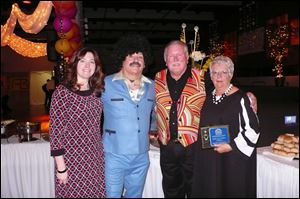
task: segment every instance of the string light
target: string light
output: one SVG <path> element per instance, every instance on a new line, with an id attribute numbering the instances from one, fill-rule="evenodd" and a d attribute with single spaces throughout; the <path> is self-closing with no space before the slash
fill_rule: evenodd
<path id="1" fill-rule="evenodd" d="M 1 46 L 5 46 L 8 45 L 14 50 L 18 53 L 24 56 L 31 57 L 38 57 L 47 55 L 46 48 L 46 43 L 35 43 L 24 39 L 17 36 L 13 33 L 16 25 L 17 20 L 18 20 L 23 30 L 28 33 L 32 33 L 36 34 L 42 30 L 47 23 L 50 16 L 52 7 L 53 5 L 51 1 L 40 1 L 38 5 L 33 14 L 29 15 L 24 14 L 21 10 L 16 3 L 12 5 L 12 10 L 10 16 L 5 25 L 1 25 Z"/>
<path id="2" fill-rule="evenodd" d="M 47 54 L 47 44 L 45 43 L 37 43 L 26 40 L 14 34 L 12 34 L 11 37 L 11 39 L 8 45 L 15 51 L 23 56 L 33 58 L 44 56 L 48 55 Z"/>
<path id="3" fill-rule="evenodd" d="M 210 40 L 210 45 L 209 49 L 212 55 L 215 56 L 223 55 L 224 53 L 224 45 L 221 41 L 215 40 Z"/>
<path id="4" fill-rule="evenodd" d="M 272 71 L 275 71 L 277 75 L 275 76 L 280 77 L 282 77 L 283 70 L 283 66 L 282 62 L 284 58 L 288 55 L 288 51 L 287 44 L 289 37 L 289 33 L 288 26 L 289 25 L 285 24 L 284 25 L 280 25 L 279 27 L 270 26 L 266 29 L 267 47 L 267 52 L 270 58 L 273 58 L 275 62 L 275 66 Z"/>

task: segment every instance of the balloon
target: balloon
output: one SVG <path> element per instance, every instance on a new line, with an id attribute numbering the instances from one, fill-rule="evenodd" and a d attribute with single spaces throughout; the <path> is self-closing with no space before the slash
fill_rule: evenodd
<path id="1" fill-rule="evenodd" d="M 70 41 L 80 42 L 81 41 L 81 37 L 79 36 L 77 36 L 72 38 L 71 37 Z"/>
<path id="2" fill-rule="evenodd" d="M 74 29 L 72 28 L 67 32 L 65 33 L 61 32 L 63 33 L 57 32 L 57 33 L 60 38 L 65 39 L 71 39 L 74 35 Z"/>
<path id="3" fill-rule="evenodd" d="M 74 51 L 71 47 L 70 50 L 68 52 L 64 53 L 64 57 L 72 57 L 72 56 L 75 51 L 75 49 Z"/>
<path id="4" fill-rule="evenodd" d="M 62 32 L 64 33 L 68 32 L 71 28 L 72 26 L 72 22 L 69 18 L 61 16 L 57 16 L 54 20 L 53 24 L 54 28 L 57 32 L 62 33 Z"/>
<path id="5" fill-rule="evenodd" d="M 77 12 L 77 8 L 75 6 L 74 8 L 66 9 L 55 9 L 55 12 L 56 16 L 63 16 L 71 19 L 75 18 Z"/>
<path id="6" fill-rule="evenodd" d="M 77 23 L 73 23 L 72 26 L 73 31 L 74 35 L 72 36 L 80 36 L 80 28 L 78 24 Z"/>
<path id="7" fill-rule="evenodd" d="M 80 29 L 77 23 L 72 23 L 72 27 L 71 28 L 68 32 L 64 33 L 59 33 L 59 32 L 57 33 L 60 38 L 62 38 L 70 40 L 71 38 L 80 36 Z M 79 39 L 78 41 L 80 41 Z"/>
<path id="8" fill-rule="evenodd" d="M 56 51 L 61 54 L 62 53 L 64 54 L 68 52 L 71 48 L 71 47 L 68 40 L 66 39 L 60 39 L 56 41 L 55 46 Z"/>
<path id="9" fill-rule="evenodd" d="M 71 47 L 73 50 L 77 50 L 81 45 L 81 42 L 69 41 L 69 43 Z"/>
<path id="10" fill-rule="evenodd" d="M 55 9 L 70 9 L 76 6 L 75 3 L 75 1 L 52 1 L 53 5 L 54 5 Z"/>

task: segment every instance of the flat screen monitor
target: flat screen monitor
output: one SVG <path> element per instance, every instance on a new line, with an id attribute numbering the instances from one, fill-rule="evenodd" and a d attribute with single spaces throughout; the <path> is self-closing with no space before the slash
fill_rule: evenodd
<path id="1" fill-rule="evenodd" d="M 294 115 L 288 115 L 290 116 L 286 116 L 285 115 L 284 120 L 285 125 L 295 125 L 296 123 L 296 119 L 298 118 Z"/>

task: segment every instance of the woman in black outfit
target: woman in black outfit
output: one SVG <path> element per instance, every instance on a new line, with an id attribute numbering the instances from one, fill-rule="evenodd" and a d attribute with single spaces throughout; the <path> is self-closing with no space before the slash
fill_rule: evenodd
<path id="1" fill-rule="evenodd" d="M 199 137 L 195 149 L 195 157 L 192 193 L 192 197 L 256 197 L 256 144 L 260 135 L 257 115 L 252 110 L 249 99 L 243 91 L 230 83 L 233 76 L 234 65 L 230 58 L 223 56 L 218 56 L 212 62 L 210 68 L 210 73 L 211 79 L 216 89 L 212 93 L 208 93 L 201 112 L 201 116 L 200 127 L 216 125 L 229 125 L 230 142 L 219 144 L 207 149 L 203 149 L 201 136 L 199 128 Z"/>

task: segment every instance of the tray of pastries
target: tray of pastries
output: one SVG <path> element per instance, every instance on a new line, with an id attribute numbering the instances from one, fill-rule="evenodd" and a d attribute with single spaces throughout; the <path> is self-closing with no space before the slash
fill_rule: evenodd
<path id="1" fill-rule="evenodd" d="M 286 133 L 285 134 L 279 135 L 276 141 L 275 141 L 271 144 L 272 150 L 273 153 L 281 156 L 288 157 L 299 157 L 299 136 L 293 135 L 295 134 Z"/>

